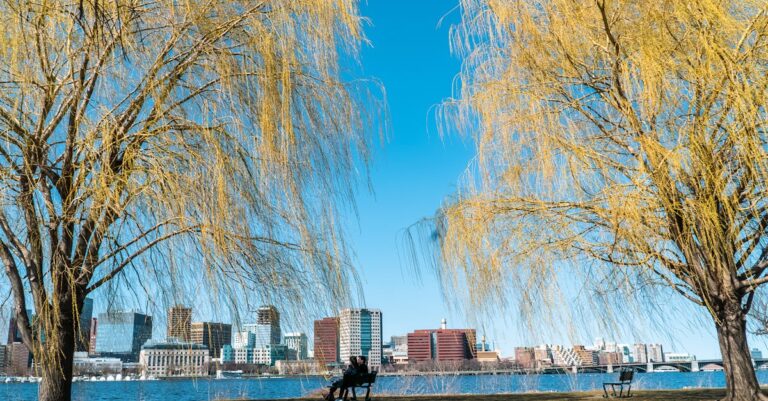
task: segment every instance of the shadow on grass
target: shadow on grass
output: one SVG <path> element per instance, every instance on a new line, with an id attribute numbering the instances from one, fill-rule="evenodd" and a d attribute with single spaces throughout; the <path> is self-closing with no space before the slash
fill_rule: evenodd
<path id="1" fill-rule="evenodd" d="M 542 393 L 471 395 L 435 395 L 413 396 L 379 396 L 372 394 L 372 401 L 380 400 L 385 401 L 553 401 L 570 400 L 574 401 L 591 400 L 605 400 L 602 392 L 591 391 L 591 392 L 557 393 Z M 690 390 L 675 390 L 641 391 L 633 392 L 630 401 L 715 401 L 724 397 L 725 389 L 692 389 Z M 321 396 L 298 399 L 280 401 L 322 401 Z M 359 397 L 358 401 L 363 401 L 363 397 Z"/>

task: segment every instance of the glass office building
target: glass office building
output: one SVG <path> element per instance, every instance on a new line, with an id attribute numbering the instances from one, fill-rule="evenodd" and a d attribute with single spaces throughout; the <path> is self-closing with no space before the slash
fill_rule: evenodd
<path id="1" fill-rule="evenodd" d="M 96 352 L 102 356 L 119 358 L 124 362 L 134 362 L 138 361 L 140 351 L 143 344 L 152 337 L 152 317 L 140 313 L 120 311 L 99 314 L 98 321 L 99 326 L 96 338 Z"/>
<path id="2" fill-rule="evenodd" d="M 339 333 L 339 355 L 341 363 L 346 363 L 351 356 L 363 355 L 368 357 L 368 361 L 369 367 L 374 368 L 380 367 L 382 359 L 382 343 L 381 339 L 382 325 L 382 315 L 380 310 L 376 309 L 343 309 L 340 314 Z"/>

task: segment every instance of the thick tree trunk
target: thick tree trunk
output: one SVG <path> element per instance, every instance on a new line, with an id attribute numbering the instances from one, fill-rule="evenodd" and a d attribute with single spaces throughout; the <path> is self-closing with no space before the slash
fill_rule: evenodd
<path id="1" fill-rule="evenodd" d="M 75 344 L 76 337 L 74 319 L 70 310 L 63 309 L 61 315 L 52 317 L 57 328 L 57 333 L 45 338 L 46 344 L 42 347 L 44 355 L 40 355 L 39 371 L 42 375 L 42 380 L 39 385 L 38 401 L 71 401 L 71 392 Z"/>
<path id="2" fill-rule="evenodd" d="M 723 401 L 743 401 L 768 400 L 766 396 L 762 394 L 755 373 L 747 340 L 746 323 L 745 315 L 742 311 L 740 301 L 728 302 L 716 311 L 719 322 L 715 323 L 725 372 L 726 384 L 726 396 Z"/>

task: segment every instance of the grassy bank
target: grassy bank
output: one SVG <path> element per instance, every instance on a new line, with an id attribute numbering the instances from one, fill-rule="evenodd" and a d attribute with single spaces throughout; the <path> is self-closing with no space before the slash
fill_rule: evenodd
<path id="1" fill-rule="evenodd" d="M 400 396 L 372 395 L 372 401 L 380 400 L 385 401 L 560 401 L 569 400 L 573 401 L 604 400 L 602 392 L 590 392 L 556 393 L 497 394 L 489 395 L 439 395 L 417 396 Z M 726 395 L 724 389 L 692 389 L 690 390 L 633 391 L 630 401 L 717 401 Z M 281 401 L 322 401 L 321 396 L 316 397 Z M 362 396 L 358 400 L 363 401 Z"/>

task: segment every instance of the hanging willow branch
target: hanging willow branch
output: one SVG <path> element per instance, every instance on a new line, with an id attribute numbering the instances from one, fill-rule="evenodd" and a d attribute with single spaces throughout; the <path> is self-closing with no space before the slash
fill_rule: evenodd
<path id="1" fill-rule="evenodd" d="M 351 270 L 337 219 L 338 204 L 352 200 L 355 164 L 368 162 L 368 115 L 359 110 L 363 100 L 372 99 L 364 84 L 341 79 L 342 57 L 354 56 L 363 38 L 356 3 L 348 0 L 296 1 L 79 1 L 0 1 L 0 198 L 0 257 L 15 300 L 15 313 L 23 339 L 48 379 L 72 367 L 60 366 L 62 350 L 74 326 L 85 296 L 129 272 L 154 271 L 155 276 L 205 278 L 214 289 L 259 291 L 262 298 L 279 297 L 292 305 L 323 305 L 348 299 Z M 37 317 L 33 323 L 26 311 L 31 300 Z M 180 269 L 173 259 L 188 261 L 193 262 Z M 148 286 L 158 291 L 162 281 Z"/>

